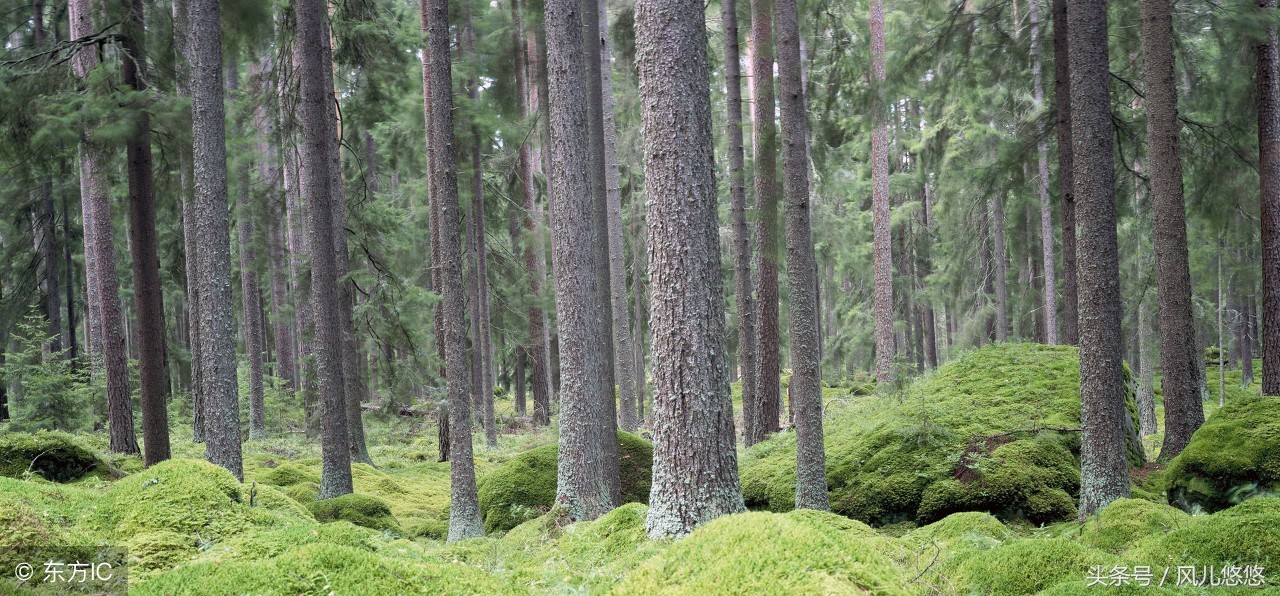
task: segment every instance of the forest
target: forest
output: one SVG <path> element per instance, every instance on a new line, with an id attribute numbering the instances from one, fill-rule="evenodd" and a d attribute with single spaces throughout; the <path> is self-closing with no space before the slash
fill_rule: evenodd
<path id="1" fill-rule="evenodd" d="M 1272 592 L 1280 582 L 1280 11 L 1271 0 L 5 0 L 0 14 L 0 594 L 1023 594 Z"/>

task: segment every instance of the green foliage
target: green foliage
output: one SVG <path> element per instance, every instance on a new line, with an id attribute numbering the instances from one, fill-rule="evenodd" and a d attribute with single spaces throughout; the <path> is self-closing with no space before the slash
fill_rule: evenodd
<path id="1" fill-rule="evenodd" d="M 620 594 L 645 594 L 662 593 L 683 594 L 714 593 L 728 588 L 745 593 L 848 593 L 871 592 L 882 594 L 904 593 L 905 578 L 891 560 L 878 552 L 856 532 L 833 526 L 824 530 L 816 528 L 812 518 L 789 514 L 753 512 L 719 518 L 697 529 L 627 575 L 614 591 Z"/>
<path id="2" fill-rule="evenodd" d="M 46 355 L 45 350 L 52 338 L 47 333 L 48 321 L 38 314 L 33 314 L 19 322 L 15 345 L 7 350 L 0 373 L 6 383 L 11 383 L 18 391 L 18 398 L 10 397 L 13 421 L 12 429 L 17 431 L 58 430 L 72 432 L 85 430 L 92 424 L 95 401 L 105 395 L 103 387 L 91 383 L 87 375 L 73 369 L 66 350 Z"/>
<path id="3" fill-rule="evenodd" d="M 556 488 L 558 445 L 546 445 L 518 455 L 482 477 L 478 483 L 479 501 L 486 532 L 503 532 L 549 511 L 555 500 Z M 653 454 L 652 445 L 632 434 L 619 431 L 619 461 L 623 502 L 648 503 Z"/>
<path id="4" fill-rule="evenodd" d="M 334 498 L 315 501 L 305 505 L 318 522 L 347 521 L 359 526 L 381 531 L 385 530 L 402 533 L 398 522 L 391 513 L 389 506 L 382 500 L 366 495 L 353 493 Z"/>
<path id="5" fill-rule="evenodd" d="M 960 511 L 988 511 L 1004 519 L 1023 519 L 1039 524 L 1073 517 L 1079 482 L 1079 424 L 1080 416 L 1078 354 L 1074 347 L 1030 344 L 997 344 L 964 355 L 912 384 L 903 393 L 856 401 L 832 410 L 826 438 L 828 484 L 834 511 L 877 526 L 912 521 L 926 524 Z M 794 434 L 785 432 L 746 451 L 740 466 L 744 497 L 749 507 L 780 511 L 790 510 L 794 497 Z M 1141 449 L 1135 431 L 1131 437 L 1131 464 L 1141 464 Z M 1137 427 L 1131 393 L 1128 397 L 1132 428 Z"/>
<path id="6" fill-rule="evenodd" d="M 1280 400 L 1273 397 L 1250 397 L 1231 400 L 1217 411 L 1195 432 L 1190 442 L 1178 456 L 1171 461 L 1164 475 L 1170 502 L 1186 510 L 1200 509 L 1214 511 L 1229 507 L 1252 495 L 1280 493 Z"/>
<path id="7" fill-rule="evenodd" d="M 68 482 L 91 476 L 96 478 L 117 477 L 122 474 L 114 466 L 74 436 L 66 433 L 41 431 L 36 433 L 7 433 L 0 438 L 0 476 L 23 479 L 29 473 L 54 482 Z"/>

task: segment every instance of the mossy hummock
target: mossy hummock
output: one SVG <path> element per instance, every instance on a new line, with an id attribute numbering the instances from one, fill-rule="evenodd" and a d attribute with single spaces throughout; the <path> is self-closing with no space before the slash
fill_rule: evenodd
<path id="1" fill-rule="evenodd" d="M 1194 433 L 1189 444 L 1170 463 L 1164 474 L 1169 502 L 1187 510 L 1219 511 L 1255 494 L 1280 492 L 1280 398 L 1251 396 L 1231 401 L 1217 411 Z"/>

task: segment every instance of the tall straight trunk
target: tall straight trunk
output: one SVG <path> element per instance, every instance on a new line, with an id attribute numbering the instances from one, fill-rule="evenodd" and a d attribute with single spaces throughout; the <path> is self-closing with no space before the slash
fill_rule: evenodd
<path id="1" fill-rule="evenodd" d="M 300 192 L 308 201 L 309 228 L 311 253 L 311 294 L 315 319 L 315 347 L 319 385 L 322 461 L 320 499 L 326 499 L 352 493 L 351 452 L 349 443 L 345 376 L 343 357 L 343 306 L 340 295 L 334 220 L 332 161 L 336 129 L 331 105 L 333 98 L 329 61 L 324 47 L 328 38 L 324 4 L 319 0 L 300 0 L 296 4 L 297 27 L 295 43 L 301 60 L 297 72 L 299 83 L 298 110 L 302 134 L 301 153 L 299 163 Z"/>
<path id="2" fill-rule="evenodd" d="M 1070 7 L 1071 103 L 1073 110 L 1074 189 L 1081 215 L 1077 249 L 1080 256 L 1080 357 L 1082 409 L 1080 519 L 1086 519 L 1112 501 L 1129 495 L 1125 422 L 1128 416 L 1124 402 L 1121 319 L 1113 162 L 1113 128 L 1110 105 L 1106 0 L 1072 0 Z"/>
<path id="3" fill-rule="evenodd" d="M 921 274 L 926 283 L 932 272 L 931 244 L 933 219 L 932 212 L 932 187 L 926 182 L 922 191 L 923 205 L 922 217 L 923 221 L 923 235 L 920 260 Z M 934 307 L 934 303 L 931 299 L 925 305 L 923 311 L 923 320 L 925 328 L 925 354 L 926 364 L 929 369 L 936 369 L 939 365 L 939 359 L 937 335 L 937 319 Z"/>
<path id="4" fill-rule="evenodd" d="M 533 301 L 528 309 L 529 331 L 530 340 L 527 349 L 531 363 L 533 410 L 533 422 L 537 425 L 550 425 L 551 380 L 550 349 L 546 315 L 543 308 L 546 277 L 545 255 L 541 229 L 542 223 L 541 205 L 537 200 L 536 173 L 540 167 L 540 160 L 534 159 L 532 145 L 536 135 L 529 134 L 527 140 L 520 145 L 519 152 L 522 198 L 524 213 L 523 226 L 526 233 L 526 242 L 523 248 L 523 260 L 529 285 L 529 293 Z M 519 113 L 523 121 L 530 122 L 537 113 L 539 104 L 538 85 L 530 83 L 529 78 L 537 78 L 538 49 L 535 34 L 524 30 L 523 14 L 518 2 L 513 2 L 512 8 L 515 25 L 516 74 Z"/>
<path id="5" fill-rule="evenodd" d="M 71 212 L 70 207 L 71 193 L 63 192 L 62 196 L 63 218 L 63 236 L 62 253 L 65 275 L 64 293 L 67 313 L 66 323 L 68 356 L 73 370 L 78 368 L 79 356 L 79 349 L 76 330 L 77 322 L 76 313 L 74 281 L 76 277 L 76 270 L 72 256 Z M 63 162 L 63 172 L 66 173 L 66 163 Z"/>
<path id="6" fill-rule="evenodd" d="M 1186 219 L 1183 195 L 1179 132 L 1182 125 L 1178 120 L 1174 68 L 1173 32 L 1170 0 L 1142 0 L 1142 38 L 1146 92 L 1148 163 L 1152 194 L 1153 236 L 1159 316 L 1160 347 L 1165 415 L 1165 434 L 1160 456 L 1161 460 L 1167 461 L 1182 451 L 1197 428 L 1204 422 L 1203 407 L 1194 382 L 1195 368 L 1201 366 L 1202 359 L 1195 347 L 1188 255 Z"/>
<path id="7" fill-rule="evenodd" d="M 65 358 L 62 320 L 59 265 L 62 257 L 58 245 L 56 231 L 56 218 L 51 179 L 46 172 L 39 182 L 38 199 L 32 210 L 32 228 L 35 252 L 40 262 L 39 284 L 44 295 L 44 310 L 49 323 L 49 334 L 51 339 L 47 347 L 51 353 L 57 354 L 59 358 Z M 44 17 L 44 2 L 39 0 L 32 3 L 33 15 L 33 41 L 37 47 L 45 42 Z"/>
<path id="8" fill-rule="evenodd" d="M 1137 310 L 1138 324 L 1138 356 L 1139 378 L 1136 399 L 1140 423 L 1140 434 L 1144 437 L 1158 432 L 1155 408 L 1154 389 L 1154 364 L 1152 350 L 1152 340 L 1151 317 L 1147 307 L 1145 299 L 1140 299 Z"/>
<path id="9" fill-rule="evenodd" d="M 647 201 L 649 276 L 651 292 L 650 315 L 654 330 L 654 460 L 651 496 L 646 528 L 651 537 L 680 537 L 718 516 L 744 511 L 737 466 L 734 425 L 724 328 L 724 301 L 722 289 L 706 30 L 703 4 L 698 0 L 639 0 L 636 9 L 637 59 L 642 97 L 642 123 L 646 138 L 644 153 Z"/>
<path id="10" fill-rule="evenodd" d="M 645 345 L 644 340 L 646 336 L 648 307 L 646 297 L 646 288 L 643 276 L 646 269 L 646 227 L 643 217 L 644 204 L 633 193 L 630 198 L 635 201 L 637 208 L 635 216 L 636 224 L 636 232 L 633 237 L 632 248 L 633 291 L 632 296 L 634 303 L 633 310 L 636 347 L 634 355 L 637 374 L 637 419 L 642 425 L 645 419 L 645 407 L 647 387 L 647 379 L 645 363 Z M 629 182 L 628 187 L 632 194 L 635 188 L 634 180 L 629 173 Z"/>
<path id="11" fill-rule="evenodd" d="M 290 274 L 286 246 L 287 211 L 280 150 L 278 144 L 280 129 L 270 110 L 278 100 L 270 88 L 264 87 L 254 114 L 255 128 L 264 134 L 256 147 L 259 161 L 259 177 L 264 185 L 267 198 L 266 237 L 269 271 L 271 332 L 276 354 L 276 374 L 284 383 L 289 392 L 299 391 L 297 360 L 297 345 L 289 305 Z M 264 74 L 270 74 L 270 60 L 265 60 Z"/>
<path id="12" fill-rule="evenodd" d="M 888 174 L 888 145 L 887 98 L 885 91 L 884 0 L 871 0 L 870 26 L 871 32 L 872 72 L 875 101 L 872 111 L 872 182 L 874 297 L 876 356 L 876 378 L 879 383 L 888 384 L 893 382 L 895 351 L 893 321 L 893 279 L 891 215 Z"/>
<path id="13" fill-rule="evenodd" d="M 198 289 L 203 350 L 199 365 L 205 390 L 206 459 L 229 470 L 239 479 L 243 477 L 231 281 L 230 220 L 228 205 L 222 57 L 219 2 L 215 0 L 190 0 L 190 53 L 192 57 L 192 87 L 195 206 L 196 276 Z"/>
<path id="14" fill-rule="evenodd" d="M 1068 0 L 1052 0 L 1052 19 L 1054 30 L 1055 98 L 1057 123 L 1056 127 L 1058 150 L 1059 195 L 1061 212 L 1063 277 L 1061 341 L 1069 345 L 1077 345 L 1079 341 L 1079 308 L 1077 283 L 1076 200 L 1074 184 L 1072 103 L 1069 48 L 1070 24 L 1068 20 Z"/>
<path id="15" fill-rule="evenodd" d="M 469 376 L 471 367 L 466 349 L 464 296 L 462 290 L 462 266 L 457 168 L 454 151 L 452 84 L 447 0 L 421 0 L 424 25 L 428 33 L 427 66 L 423 76 L 429 83 L 429 119 L 428 130 L 432 137 L 428 143 L 430 187 L 438 218 L 441 283 L 439 287 L 443 295 L 443 310 L 448 344 L 446 368 L 448 393 L 450 480 L 450 515 L 448 540 L 452 541 L 481 536 L 483 531 L 479 510 L 474 468 L 469 403 L 470 397 Z"/>
<path id="16" fill-rule="evenodd" d="M 817 265 L 811 231 L 808 137 L 796 0 L 775 0 L 775 19 L 778 35 L 778 56 L 784 174 L 783 185 L 787 251 L 792 375 L 789 383 L 797 443 L 796 508 L 829 510 L 823 437 L 820 343 L 818 325 Z"/>
<path id="17" fill-rule="evenodd" d="M 726 135 L 728 146 L 730 200 L 736 309 L 738 316 L 738 366 L 741 371 L 743 436 L 755 439 L 754 425 L 757 415 L 756 379 L 757 353 L 754 303 L 752 299 L 751 251 L 746 212 L 746 194 L 744 172 L 744 152 L 739 41 L 736 0 L 722 0 L 722 27 L 724 35 L 724 62 L 726 90 Z"/>
<path id="18" fill-rule="evenodd" d="M 282 176 L 287 227 L 286 240 L 289 247 L 288 261 L 290 286 L 295 296 L 294 332 L 297 339 L 298 386 L 301 393 L 308 437 L 318 436 L 320 420 L 317 403 L 319 391 L 316 366 L 313 304 L 310 298 L 312 285 L 310 272 L 311 248 L 307 238 L 307 210 L 302 201 L 300 186 L 300 157 L 296 141 L 296 126 L 293 121 L 296 110 L 296 87 L 281 87 L 280 94 L 282 121 Z M 295 46 L 294 59 L 295 65 L 299 54 Z"/>
<path id="19" fill-rule="evenodd" d="M 1037 172 L 1036 189 L 1040 204 L 1040 224 L 1043 279 L 1042 287 L 1044 331 L 1044 341 L 1048 344 L 1058 344 L 1058 327 L 1053 227 L 1052 222 L 1052 209 L 1049 196 L 1050 180 L 1047 145 L 1043 119 L 1037 117 L 1036 124 L 1037 146 Z M 1039 4 L 1038 0 L 1031 0 L 1029 8 L 1031 51 L 1033 63 L 1033 98 L 1036 109 L 1044 105 L 1044 94 Z"/>
<path id="20" fill-rule="evenodd" d="M 997 189 L 990 200 L 990 211 L 994 264 L 993 273 L 996 304 L 995 329 L 995 340 L 999 342 L 1009 341 L 1010 323 L 1008 297 L 1008 262 L 1007 247 L 1004 229 L 1005 220 L 1001 192 Z"/>
<path id="21" fill-rule="evenodd" d="M 469 220 L 469 231 L 471 236 L 472 266 L 471 274 L 472 290 L 472 304 L 473 356 L 475 401 L 485 433 L 485 442 L 488 447 L 497 447 L 497 431 L 494 404 L 489 307 L 489 296 L 487 272 L 487 246 L 485 224 L 484 191 L 481 151 L 482 138 L 478 126 L 473 117 L 470 123 L 471 143 L 472 204 Z M 464 39 L 466 51 L 474 56 L 475 52 L 471 9 L 469 4 L 465 11 Z M 479 109 L 478 83 L 473 76 L 466 84 L 470 102 Z"/>
<path id="22" fill-rule="evenodd" d="M 1241 369 L 1241 386 L 1246 388 L 1252 385 L 1253 381 L 1252 366 L 1253 355 L 1252 350 L 1251 327 L 1251 321 L 1248 315 L 1251 298 L 1251 283 L 1240 291 L 1242 295 L 1237 299 L 1235 311 L 1236 353 L 1238 352 Z"/>
<path id="23" fill-rule="evenodd" d="M 109 422 L 109 450 L 115 453 L 135 454 L 140 452 L 134 429 L 133 406 L 129 382 L 126 339 L 119 295 L 119 284 L 114 261 L 114 247 L 110 191 L 107 179 L 107 152 L 92 141 L 92 130 L 82 130 L 80 148 L 81 171 L 80 176 L 87 267 L 92 269 L 90 301 L 98 301 L 98 319 L 90 319 L 90 325 L 99 338 L 106 372 Z M 90 0 L 73 0 L 68 4 L 72 37 L 77 38 L 96 33 L 92 21 Z M 73 58 L 73 67 L 77 76 L 86 81 L 98 62 L 96 53 L 83 48 Z"/>
<path id="24" fill-rule="evenodd" d="M 611 444 L 616 454 L 617 439 L 611 423 L 614 395 L 611 358 L 611 327 L 607 271 L 607 250 L 599 210 L 592 164 L 602 161 L 594 158 L 591 85 L 592 70 L 583 18 L 595 23 L 595 11 L 584 12 L 580 0 L 552 0 L 547 2 L 545 21 L 548 51 L 548 76 L 552 167 L 550 185 L 556 310 L 560 351 L 561 394 L 557 500 L 565 505 L 574 520 L 593 520 L 618 505 L 611 487 L 618 477 L 618 460 L 609 457 L 605 445 Z"/>
<path id="25" fill-rule="evenodd" d="M 602 134 L 604 162 L 610 300 L 611 306 L 615 373 L 618 389 L 618 424 L 623 430 L 634 431 L 637 427 L 637 372 L 634 365 L 634 349 L 627 290 L 624 235 L 621 209 L 621 193 L 612 84 L 612 56 L 606 0 L 595 0 L 598 11 L 598 29 L 601 89 Z"/>
<path id="26" fill-rule="evenodd" d="M 1262 390 L 1264 395 L 1280 395 L 1280 80 L 1277 76 L 1277 69 L 1280 64 L 1280 38 L 1274 26 L 1268 29 L 1266 39 L 1256 45 L 1257 61 L 1256 74 L 1258 103 L 1259 159 L 1262 272 L 1262 318 L 1261 322 Z M 1277 6 L 1276 0 L 1258 0 L 1258 7 L 1264 11 L 1274 12 Z"/>
<path id="27" fill-rule="evenodd" d="M 239 186 L 238 208 L 236 216 L 241 298 L 241 315 L 243 343 L 249 367 L 249 440 L 266 439 L 264 407 L 264 334 L 259 315 L 261 308 L 259 288 L 259 277 L 255 263 L 257 259 L 254 243 L 253 208 L 250 197 L 250 163 L 245 160 L 239 160 L 236 175 Z M 229 98 L 235 99 L 240 91 L 236 65 L 233 61 L 227 68 L 227 85 Z M 245 132 L 243 120 L 239 118 L 236 124 L 242 134 Z"/>
<path id="28" fill-rule="evenodd" d="M 185 301 L 185 312 L 187 327 L 187 345 L 190 359 L 191 373 L 189 391 L 192 405 L 193 441 L 199 443 L 204 442 L 204 395 L 205 391 L 200 363 L 204 361 L 200 314 L 196 258 L 198 253 L 195 234 L 195 215 L 192 144 L 190 139 L 182 139 L 178 146 L 177 157 L 179 176 L 179 206 L 181 214 Z M 191 98 L 192 68 L 193 58 L 190 47 L 190 29 L 189 22 L 190 0 L 174 0 L 172 9 L 175 74 L 175 86 L 178 96 Z M 188 112 L 183 115 L 189 117 L 193 115 Z"/>
<path id="29" fill-rule="evenodd" d="M 756 296 L 756 370 L 754 374 L 754 420 L 745 426 L 750 432 L 745 438 L 745 444 L 751 445 L 764 440 L 771 434 L 778 431 L 781 400 L 780 389 L 779 299 L 778 277 L 779 243 L 776 165 L 778 151 L 775 121 L 774 56 L 772 21 L 772 0 L 751 0 L 751 61 L 753 172 L 757 214 L 756 231 L 756 270 L 758 274 Z"/>
<path id="30" fill-rule="evenodd" d="M 1224 288 L 1223 262 L 1224 244 L 1220 236 L 1218 244 L 1217 261 L 1217 338 L 1218 356 L 1217 361 L 1219 376 L 1218 390 L 1219 400 L 1219 407 L 1225 405 L 1226 349 L 1224 322 L 1224 313 L 1226 309 L 1225 296 L 1230 293 Z"/>
<path id="31" fill-rule="evenodd" d="M 422 50 L 424 114 L 427 153 L 429 225 L 430 278 L 432 287 L 444 298 L 445 292 L 441 235 L 444 231 L 441 227 L 440 198 L 436 190 L 439 180 L 434 174 L 437 137 L 434 132 L 435 112 L 432 107 L 433 67 L 430 59 L 431 47 Z M 450 460 L 450 450 L 455 434 L 450 429 L 455 391 L 451 386 L 446 388 L 447 398 L 437 407 L 439 462 Z M 474 466 L 471 454 L 469 407 L 463 417 L 466 422 L 466 461 L 451 467 L 451 478 L 456 468 L 461 474 L 463 465 L 472 472 L 463 475 L 461 482 L 455 486 L 451 479 L 451 501 L 457 499 L 464 503 L 472 503 L 472 490 L 466 486 L 474 486 Z M 437 372 L 439 380 L 447 386 L 452 385 L 448 376 L 449 363 L 446 346 L 446 325 L 445 320 L 447 305 L 442 302 L 434 311 L 434 340 L 439 368 Z M 420 0 L 420 26 L 423 34 L 427 36 L 429 27 L 429 0 Z M 471 531 L 470 515 L 460 518 L 461 530 L 465 532 Z M 461 253 L 454 258 L 459 259 L 456 279 L 450 279 L 450 283 L 461 284 Z M 439 10 L 444 14 L 443 35 L 448 32 L 447 4 Z M 465 355 L 458 361 L 467 364 L 467 369 L 454 375 L 469 374 L 470 361 Z M 460 337 L 454 345 L 461 351 L 466 332 L 459 331 Z M 465 400 L 470 400 L 470 387 L 463 387 L 461 392 Z M 456 168 L 453 189 L 456 205 Z M 458 241 L 456 230 L 452 230 L 455 245 Z M 452 143 L 452 130 L 447 138 Z M 450 528 L 454 527 L 452 513 Z M 453 151 L 452 144 L 447 149 Z"/>

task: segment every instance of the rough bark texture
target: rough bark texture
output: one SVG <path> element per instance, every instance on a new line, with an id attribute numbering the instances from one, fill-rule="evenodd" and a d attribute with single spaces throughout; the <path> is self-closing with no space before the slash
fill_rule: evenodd
<path id="1" fill-rule="evenodd" d="M 198 251 L 195 232 L 195 207 L 193 189 L 193 162 L 191 139 L 183 139 L 178 148 L 178 160 L 181 220 L 183 241 L 185 284 L 185 309 L 188 331 L 187 336 L 191 367 L 191 384 L 189 388 L 192 402 L 193 426 L 193 441 L 199 443 L 204 442 L 204 396 L 205 390 L 201 363 L 204 359 L 204 346 L 202 340 L 196 258 Z M 176 77 L 175 86 L 178 95 L 189 98 L 191 94 L 192 57 L 190 51 L 189 0 L 174 0 L 172 11 Z"/>
<path id="2" fill-rule="evenodd" d="M 1009 301 L 1008 290 L 1008 249 L 1004 229 L 1005 222 L 1002 191 L 996 190 L 990 201 L 990 211 L 994 265 L 993 274 L 996 306 L 995 321 L 995 340 L 999 342 L 1008 341 L 1010 330 Z"/>
<path id="3" fill-rule="evenodd" d="M 1052 20 L 1054 28 L 1055 95 L 1057 126 L 1059 189 L 1061 214 L 1063 274 L 1061 337 L 1062 342 L 1069 345 L 1079 344 L 1078 333 L 1079 313 L 1078 306 L 1076 241 L 1076 199 L 1074 186 L 1073 145 L 1073 135 L 1069 45 L 1070 25 L 1068 21 L 1068 0 L 1052 0 Z"/>
<path id="4" fill-rule="evenodd" d="M 1071 103 L 1073 110 L 1074 191 L 1081 213 L 1077 250 L 1080 256 L 1080 353 L 1082 413 L 1080 519 L 1085 519 L 1112 501 L 1129 495 L 1125 421 L 1124 387 L 1121 356 L 1121 306 L 1118 265 L 1112 140 L 1113 130 L 1110 107 L 1106 0 L 1072 0 L 1070 4 Z"/>
<path id="5" fill-rule="evenodd" d="M 86 265 L 92 272 L 89 278 L 91 310 L 96 304 L 98 316 L 89 318 L 91 338 L 95 333 L 102 347 L 101 353 L 106 372 L 109 427 L 109 450 L 115 453 L 135 454 L 140 452 L 135 433 L 127 361 L 128 356 L 120 301 L 118 296 L 119 284 L 114 262 L 114 247 L 110 191 L 107 179 L 107 152 L 91 141 L 92 131 L 82 130 L 80 146 L 80 174 Z M 68 6 L 72 38 L 94 34 L 90 0 L 73 0 Z M 73 58 L 73 67 L 77 76 L 85 80 L 98 64 L 97 53 L 82 48 Z"/>
<path id="6" fill-rule="evenodd" d="M 1267 32 L 1267 40 L 1256 45 L 1257 61 L 1256 81 L 1258 98 L 1262 273 L 1262 319 L 1261 323 L 1262 365 L 1262 392 L 1266 395 L 1280 395 L 1280 81 L 1277 77 L 1277 69 L 1280 64 L 1278 49 L 1280 40 L 1274 27 Z M 1258 5 L 1262 10 L 1274 11 L 1277 5 L 1276 0 L 1259 0 Z"/>
<path id="7" fill-rule="evenodd" d="M 637 427 L 637 373 L 635 366 L 633 336 L 631 327 L 626 275 L 624 234 L 622 218 L 620 178 L 617 151 L 617 137 L 614 113 L 614 100 L 612 88 L 612 56 L 610 37 L 607 33 L 609 24 L 606 0 L 596 0 L 600 46 L 601 101 L 607 228 L 608 254 L 615 374 L 618 390 L 618 424 L 623 430 L 634 431 Z"/>
<path id="8" fill-rule="evenodd" d="M 1202 365 L 1195 343 L 1188 256 L 1187 231 L 1183 192 L 1176 91 L 1174 76 L 1173 32 L 1170 0 L 1142 0 L 1141 6 L 1147 123 L 1148 164 L 1153 218 L 1153 237 L 1158 304 L 1163 396 L 1165 409 L 1165 434 L 1160 456 L 1162 461 L 1167 461 L 1181 452 L 1204 419 L 1201 400 L 1194 382 L 1195 368 Z"/>
<path id="9" fill-rule="evenodd" d="M 646 137 L 644 156 L 646 181 L 651 322 L 653 326 L 654 374 L 654 462 L 647 530 L 651 537 L 680 537 L 717 516 L 744 511 L 737 470 L 734 426 L 724 328 L 724 304 L 721 277 L 706 35 L 703 5 L 699 0 L 639 0 L 636 12 L 637 53 L 642 105 L 642 123 Z"/>
<path id="10" fill-rule="evenodd" d="M 738 316 L 738 367 L 741 372 L 743 437 L 754 437 L 753 428 L 757 410 L 756 385 L 757 347 L 756 343 L 755 312 L 751 274 L 751 250 L 746 211 L 746 195 L 744 171 L 744 152 L 739 41 L 736 0 L 722 0 L 722 27 L 724 34 L 724 63 L 726 87 L 726 133 L 729 160 L 728 171 L 730 198 L 736 309 Z"/>
<path id="11" fill-rule="evenodd" d="M 805 98 L 801 74 L 800 35 L 797 16 L 796 0 L 775 0 L 775 19 L 778 35 L 779 86 L 784 170 L 783 189 L 787 248 L 790 336 L 792 374 L 789 385 L 797 445 L 796 508 L 829 510 L 823 437 L 823 410 L 818 322 L 817 267 L 811 231 L 809 168 Z"/>
<path id="12" fill-rule="evenodd" d="M 883 0 L 871 0 L 871 13 L 870 17 L 873 85 L 875 89 L 871 156 L 872 162 L 873 256 L 875 296 L 874 301 L 876 353 L 876 376 L 879 383 L 889 384 L 893 381 L 895 351 L 893 321 L 893 286 L 892 239 L 888 171 L 888 139 L 887 106 L 884 94 L 885 67 L 884 14 Z"/>
<path id="13" fill-rule="evenodd" d="M 311 248 L 308 241 L 306 205 L 302 201 L 299 171 L 300 156 L 296 133 L 297 97 L 296 77 L 281 76 L 279 94 L 280 103 L 282 147 L 282 177 L 287 225 L 286 240 L 289 247 L 289 268 L 290 286 L 295 296 L 295 335 L 297 339 L 297 363 L 298 383 L 305 412 L 307 435 L 312 438 L 319 434 L 320 419 L 316 402 L 319 393 L 315 354 L 314 319 L 310 272 Z M 290 63 L 295 73 L 301 58 L 298 46 L 295 44 Z"/>
<path id="14" fill-rule="evenodd" d="M 56 229 L 56 217 L 52 188 L 52 180 L 45 171 L 38 183 L 40 191 L 33 193 L 35 200 L 31 213 L 34 250 L 39 261 L 39 286 L 42 293 L 44 312 L 49 324 L 50 341 L 47 346 L 49 352 L 61 358 L 68 357 L 63 351 L 68 342 L 64 340 L 62 323 L 59 264 L 62 257 L 57 240 Z M 33 15 L 33 45 L 40 46 L 45 42 L 44 17 L 44 2 L 37 0 L 32 3 Z M 0 410 L 6 410 L 6 406 L 0 404 Z"/>
<path id="15" fill-rule="evenodd" d="M 1155 408 L 1154 389 L 1154 364 L 1152 350 L 1152 339 L 1151 318 L 1145 300 L 1139 300 L 1137 313 L 1138 321 L 1138 358 L 1139 378 L 1136 398 L 1140 423 L 1140 435 L 1144 437 L 1158 432 Z"/>
<path id="16" fill-rule="evenodd" d="M 343 353 L 343 315 L 335 251 L 331 159 L 336 125 L 330 105 L 334 99 L 324 45 L 328 36 L 323 2 L 319 0 L 300 0 L 296 3 L 297 29 L 296 45 L 301 59 L 298 70 L 299 90 L 298 110 L 302 133 L 299 172 L 301 195 L 308 201 L 309 243 L 311 247 L 311 295 L 315 318 L 317 376 L 319 381 L 322 460 L 320 499 L 326 499 L 352 493 L 351 460 L 347 423 Z"/>
<path id="17" fill-rule="evenodd" d="M 551 175 L 552 235 L 561 377 L 557 500 L 578 520 L 592 520 L 617 506 L 611 486 L 618 477 L 617 460 L 607 457 L 606 443 L 611 444 L 616 454 L 617 438 L 609 423 L 613 394 L 608 278 L 601 275 L 607 265 L 607 246 L 603 240 L 590 166 L 593 162 L 588 51 L 584 42 L 584 19 L 595 21 L 595 10 L 583 14 L 584 3 L 576 0 L 550 0 L 546 6 L 546 23 L 551 144 Z"/>
<path id="18" fill-rule="evenodd" d="M 1037 173 L 1036 188 L 1040 206 L 1041 252 L 1043 276 L 1042 288 L 1044 332 L 1044 341 L 1048 344 L 1058 344 L 1057 289 L 1056 284 L 1052 211 L 1049 195 L 1050 178 L 1044 120 L 1036 118 L 1037 149 Z M 1031 53 L 1033 62 L 1033 98 L 1036 109 L 1040 109 L 1044 103 L 1044 88 L 1043 84 L 1039 0 L 1030 0 L 1029 5 Z"/>
<path id="19" fill-rule="evenodd" d="M 257 254 L 254 244 L 253 205 L 250 199 L 250 165 L 248 161 L 240 160 L 236 174 L 240 188 L 237 213 L 237 236 L 241 298 L 241 317 L 243 342 L 249 366 L 249 440 L 265 439 L 264 388 L 264 363 L 265 341 L 262 320 L 258 314 L 262 308 L 258 273 L 256 267 Z M 228 88 L 233 98 L 239 89 L 235 65 L 228 67 Z M 242 129 L 244 122 L 238 122 Z"/>
<path id="20" fill-rule="evenodd" d="M 271 329 L 276 355 L 276 375 L 283 381 L 287 391 L 298 392 L 297 348 L 291 314 L 288 258 L 285 247 L 287 218 L 282 222 L 281 218 L 287 214 L 277 140 L 280 131 L 270 111 L 276 100 L 268 87 L 260 90 L 259 104 L 255 109 L 255 127 L 263 133 L 263 140 L 258 143 L 259 177 L 265 189 L 268 215 L 265 219 L 269 272 Z M 263 75 L 270 75 L 271 71 L 264 68 Z M 263 60 L 268 69 L 271 60 Z M 270 76 L 263 76 L 263 82 L 269 81 Z"/>
<path id="21" fill-rule="evenodd" d="M 753 420 L 746 426 L 749 432 L 744 438 L 747 446 L 762 441 L 778 430 L 781 401 L 780 385 L 779 306 L 778 271 L 779 250 L 778 243 L 778 193 L 776 177 L 777 133 L 775 124 L 774 57 L 771 0 L 751 0 L 750 5 L 752 16 L 751 62 L 753 169 L 757 215 L 756 230 L 756 270 L 758 275 L 756 297 L 756 361 Z"/>
<path id="22" fill-rule="evenodd" d="M 228 469 L 238 478 L 243 477 L 231 281 L 230 218 L 228 206 L 223 77 L 221 52 L 220 5 L 216 0 L 190 0 L 190 52 L 192 56 L 193 142 L 194 153 L 196 269 L 203 348 L 200 366 L 205 390 L 206 459 Z"/>

